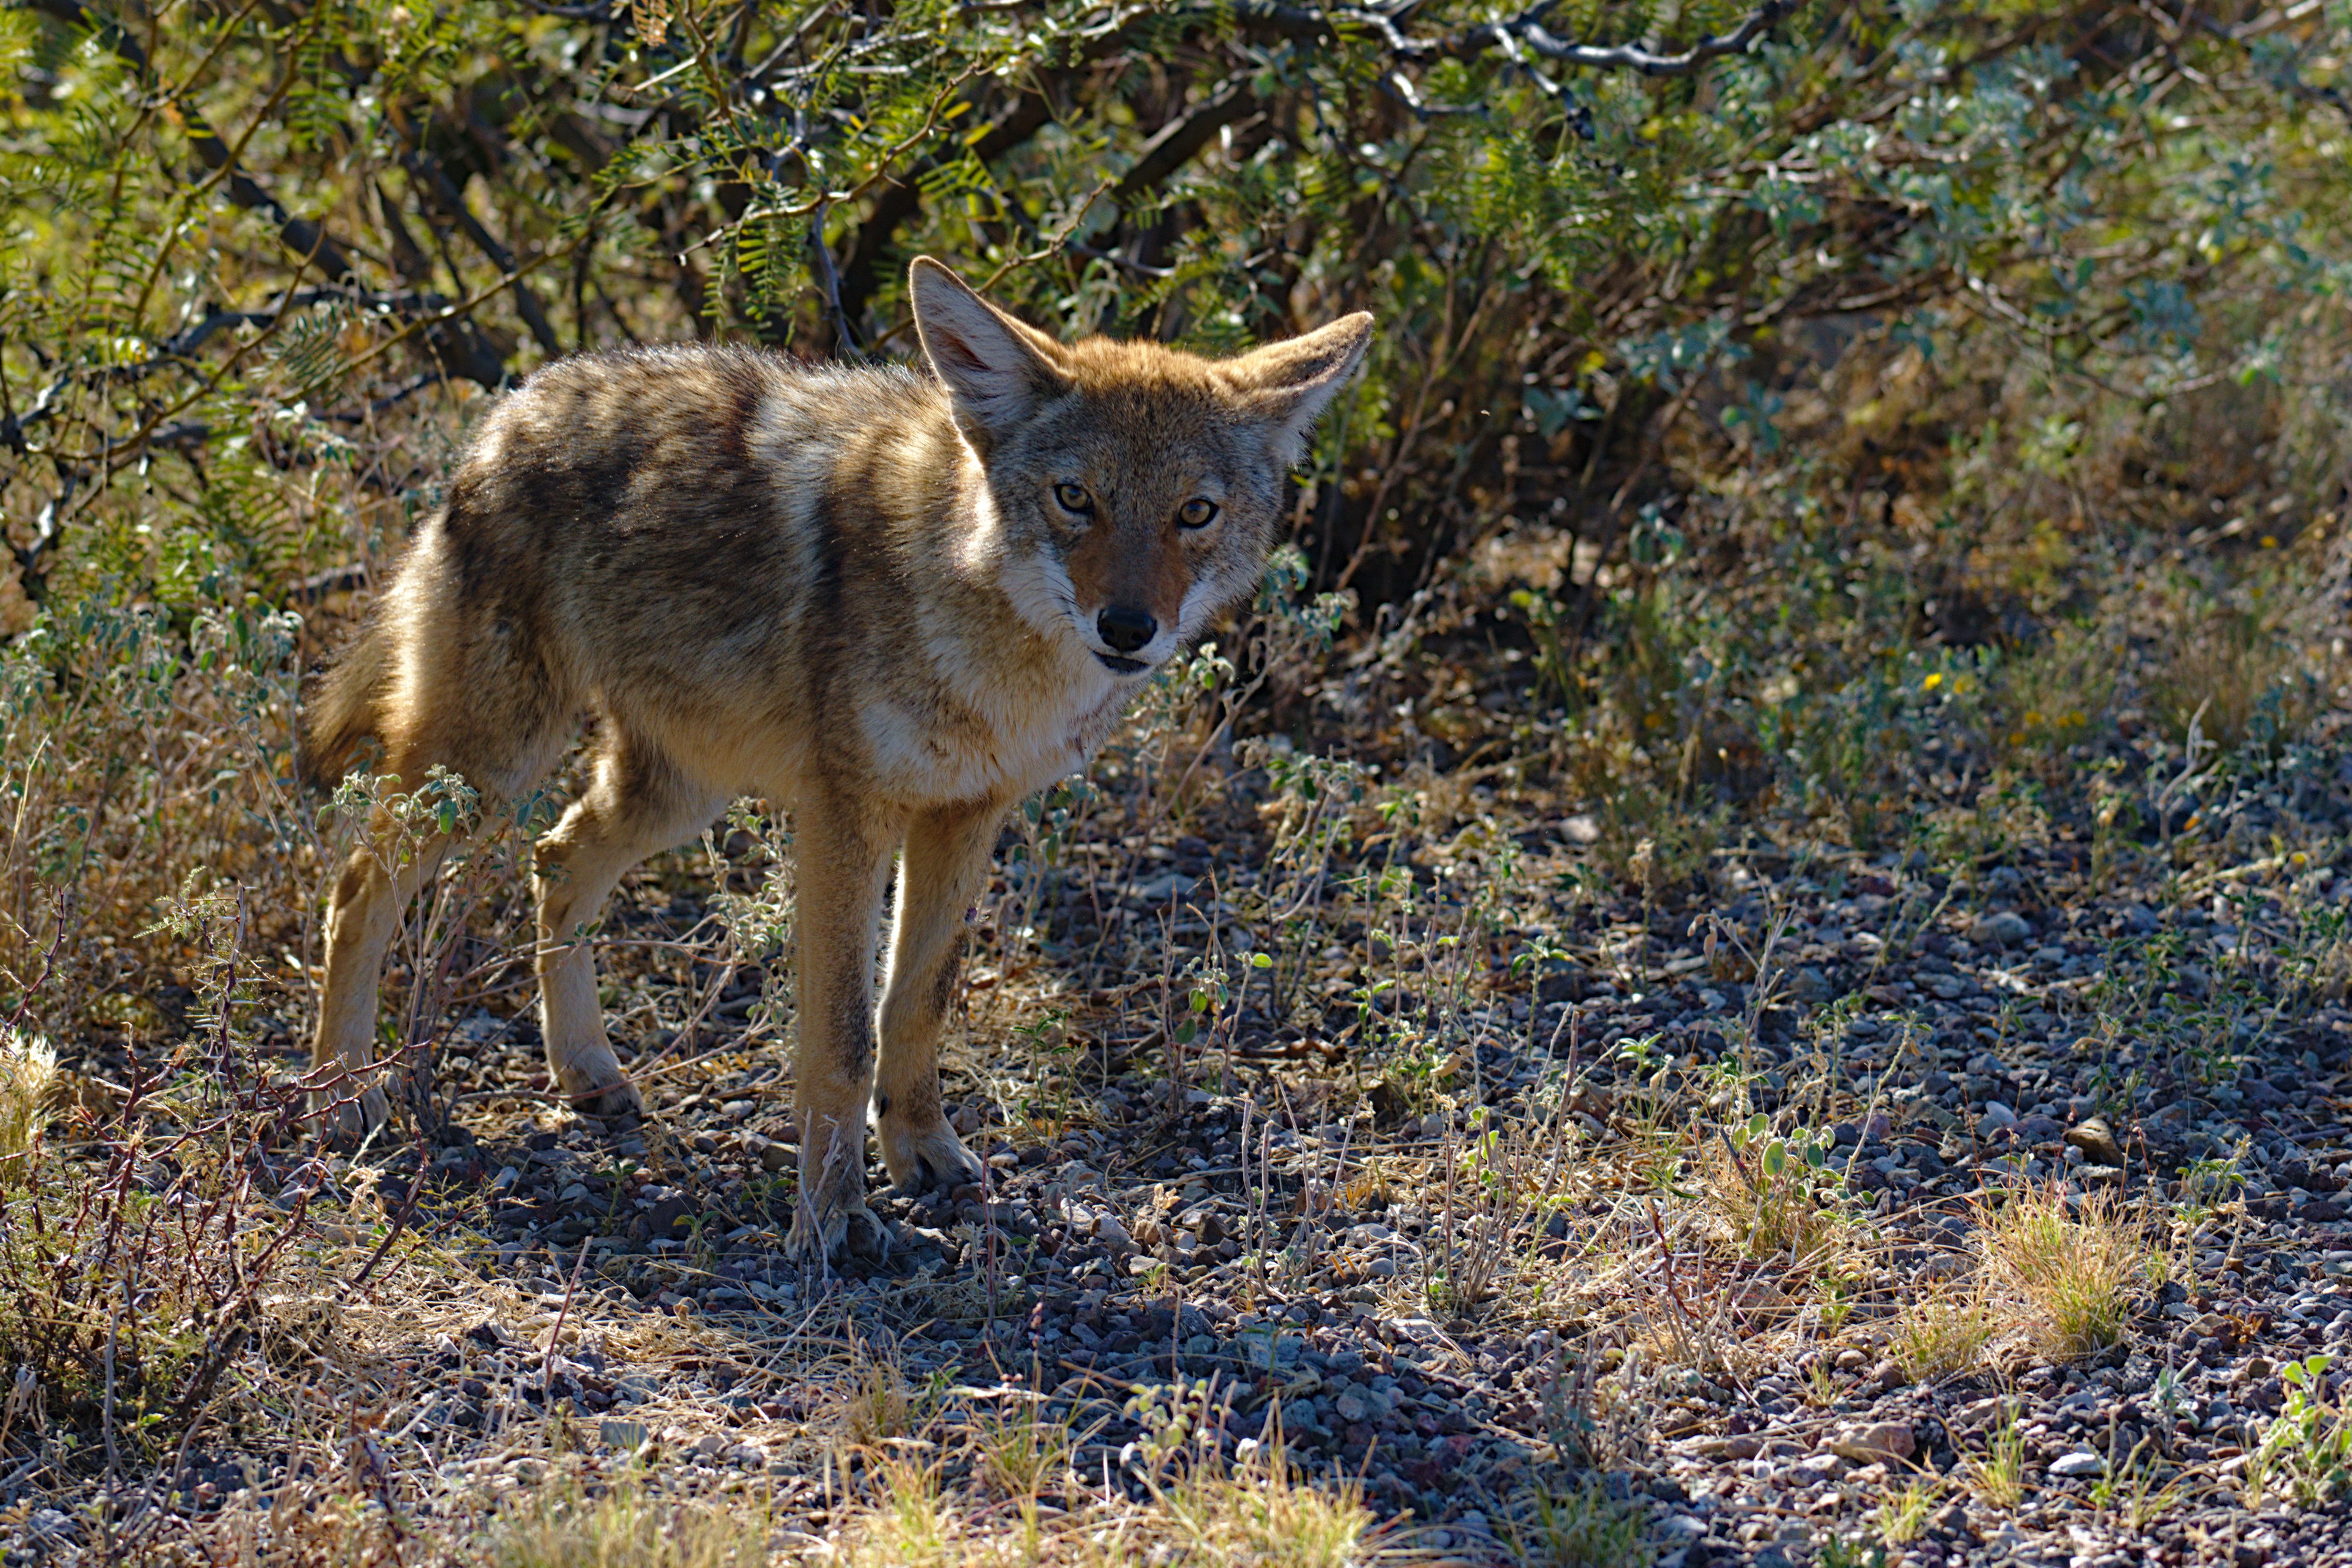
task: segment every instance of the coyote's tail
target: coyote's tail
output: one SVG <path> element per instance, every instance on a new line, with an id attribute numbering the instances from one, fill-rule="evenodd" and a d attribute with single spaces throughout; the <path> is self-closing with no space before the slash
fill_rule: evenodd
<path id="1" fill-rule="evenodd" d="M 304 784 L 330 790 L 339 783 L 365 742 L 379 735 L 380 704 L 390 668 L 393 639 L 380 616 L 371 619 L 322 674 L 315 678 L 302 711 L 297 758 L 298 776 Z"/>

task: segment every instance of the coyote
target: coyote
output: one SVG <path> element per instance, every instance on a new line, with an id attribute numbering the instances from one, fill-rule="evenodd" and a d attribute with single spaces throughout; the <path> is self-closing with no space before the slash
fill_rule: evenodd
<path id="1" fill-rule="evenodd" d="M 979 1166 L 942 1117 L 936 1045 L 961 958 L 962 915 L 982 885 L 1003 816 L 1015 801 L 1086 763 L 1147 676 L 1259 581 L 1307 427 L 1361 361 L 1372 326 L 1362 312 L 1227 361 L 1096 337 L 1066 346 L 994 307 L 928 257 L 909 275 L 915 323 L 931 375 L 894 368 L 813 368 L 748 349 L 688 346 L 593 354 L 548 365 L 488 416 L 437 513 L 421 527 L 373 618 L 309 700 L 302 769 L 314 783 L 337 780 L 372 741 L 380 770 L 414 790 L 437 764 L 462 775 L 486 803 L 516 801 L 559 763 L 583 711 L 594 715 L 592 782 L 535 848 L 536 954 L 547 1061 L 563 1094 L 590 1113 L 615 1115 L 641 1106 L 604 1029 L 588 935 L 617 879 L 646 856 L 693 838 L 739 794 L 789 810 L 798 847 L 794 1076 L 802 1194 L 789 1246 L 802 1255 L 887 1251 L 887 1235 L 865 1205 L 864 1139 L 869 1101 L 888 1173 L 904 1191 L 979 1180 Z M 314 1066 L 371 1064 L 382 961 L 404 909 L 451 846 L 446 838 L 398 868 L 361 847 L 332 888 Z M 896 916 L 877 1027 L 874 986 L 877 920 L 896 853 Z M 370 1086 L 341 1111 L 349 1133 L 386 1115 L 382 1089 Z"/>

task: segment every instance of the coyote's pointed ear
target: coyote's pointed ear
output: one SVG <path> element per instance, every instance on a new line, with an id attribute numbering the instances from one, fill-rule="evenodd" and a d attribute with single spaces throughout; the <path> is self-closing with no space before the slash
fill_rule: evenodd
<path id="1" fill-rule="evenodd" d="M 1295 339 L 1266 345 L 1229 363 L 1225 369 L 1245 409 L 1269 426 L 1270 445 L 1286 467 L 1300 459 L 1306 431 L 1357 369 L 1370 341 L 1374 317 L 1359 311 Z"/>
<path id="2" fill-rule="evenodd" d="M 911 263 L 909 285 L 914 319 L 928 360 L 950 391 L 965 432 L 984 451 L 987 441 L 1032 416 L 1040 405 L 1067 389 L 1068 383 L 1059 365 L 1060 350 L 1054 341 L 990 304 L 943 264 L 924 256 Z"/>

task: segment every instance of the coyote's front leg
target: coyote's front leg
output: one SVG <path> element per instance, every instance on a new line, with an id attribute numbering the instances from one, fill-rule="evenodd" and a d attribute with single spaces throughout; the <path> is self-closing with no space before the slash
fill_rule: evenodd
<path id="1" fill-rule="evenodd" d="M 808 1258 L 830 1257 L 845 1247 L 876 1258 L 887 1252 L 889 1235 L 865 1204 L 865 1128 L 873 1079 L 873 976 L 877 918 L 894 832 L 863 803 L 813 788 L 795 803 L 797 952 L 795 1090 L 801 1142 L 800 1189 L 788 1249 Z"/>
<path id="2" fill-rule="evenodd" d="M 952 997 L 963 948 L 963 913 L 982 883 L 1003 813 L 993 803 L 948 807 L 920 814 L 911 822 L 901 862 L 891 959 L 880 1014 L 880 1058 L 874 1105 L 881 1152 L 900 1192 L 940 1191 L 981 1180 L 981 1168 L 943 1117 L 937 1071 L 938 1040 Z"/>

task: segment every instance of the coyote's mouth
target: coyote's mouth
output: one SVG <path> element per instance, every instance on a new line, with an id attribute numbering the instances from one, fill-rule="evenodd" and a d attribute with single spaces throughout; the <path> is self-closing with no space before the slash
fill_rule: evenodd
<path id="1" fill-rule="evenodd" d="M 1149 668 L 1144 661 L 1114 656 L 1097 651 L 1094 656 L 1107 668 L 1116 673 L 1125 675 L 1139 673 Z"/>

